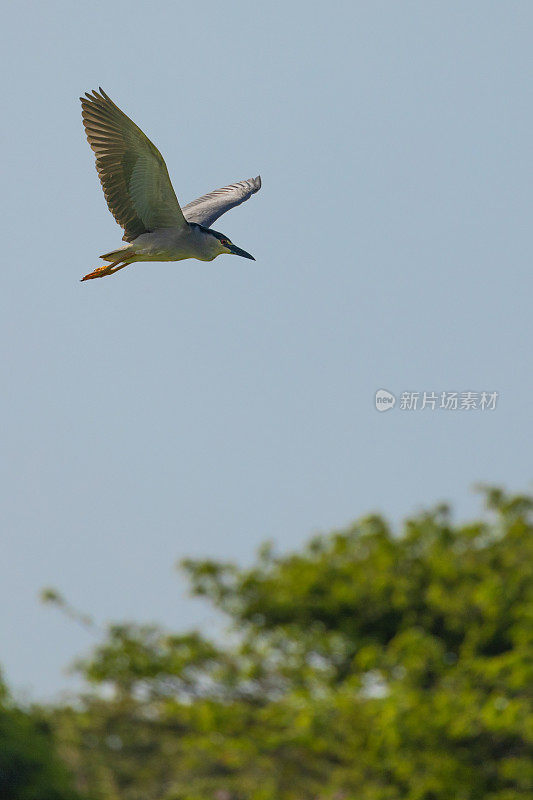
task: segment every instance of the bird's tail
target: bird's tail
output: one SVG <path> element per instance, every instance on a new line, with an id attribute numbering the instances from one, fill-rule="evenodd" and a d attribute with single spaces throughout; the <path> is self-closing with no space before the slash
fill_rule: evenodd
<path id="1" fill-rule="evenodd" d="M 127 244 L 120 247 L 115 250 L 102 255 L 99 257 L 102 259 L 109 262 L 115 262 L 127 260 L 135 260 L 131 258 L 136 255 L 134 248 L 131 244 Z"/>

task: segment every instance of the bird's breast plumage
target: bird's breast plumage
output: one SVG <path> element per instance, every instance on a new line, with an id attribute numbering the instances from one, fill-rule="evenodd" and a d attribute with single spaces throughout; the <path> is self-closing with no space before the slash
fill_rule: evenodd
<path id="1" fill-rule="evenodd" d="M 203 232 L 199 226 L 192 225 L 184 229 L 164 228 L 142 234 L 132 242 L 132 246 L 138 255 L 138 260 L 171 261 L 176 261 L 190 258 L 194 258 L 205 261 L 210 261 L 222 252 L 218 242 L 214 237 Z"/>

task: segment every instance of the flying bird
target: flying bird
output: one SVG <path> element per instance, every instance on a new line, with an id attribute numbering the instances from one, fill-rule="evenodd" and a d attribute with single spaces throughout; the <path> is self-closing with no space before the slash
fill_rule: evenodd
<path id="1" fill-rule="evenodd" d="M 136 261 L 176 261 L 189 258 L 210 261 L 222 254 L 232 254 L 255 260 L 253 256 L 232 243 L 227 236 L 212 229 L 211 225 L 225 212 L 247 200 L 261 188 L 261 176 L 240 181 L 202 196 L 181 208 L 171 183 L 165 161 L 157 148 L 131 119 L 100 89 L 81 97 L 83 123 L 89 144 L 95 154 L 96 166 L 107 204 L 116 221 L 124 230 L 123 239 L 127 244 L 100 256 L 107 264 L 82 277 L 82 281 L 111 275 Z"/>

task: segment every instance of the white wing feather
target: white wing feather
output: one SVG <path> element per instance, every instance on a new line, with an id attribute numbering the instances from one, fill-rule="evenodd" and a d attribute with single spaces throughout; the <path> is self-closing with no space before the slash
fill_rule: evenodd
<path id="1" fill-rule="evenodd" d="M 182 210 L 186 221 L 197 223 L 209 227 L 222 215 L 232 208 L 246 201 L 261 188 L 261 177 L 247 179 L 211 192 L 189 203 Z"/>

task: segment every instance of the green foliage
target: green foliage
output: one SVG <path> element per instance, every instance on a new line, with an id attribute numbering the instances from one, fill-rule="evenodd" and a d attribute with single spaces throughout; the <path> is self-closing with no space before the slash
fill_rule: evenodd
<path id="1" fill-rule="evenodd" d="M 75 800 L 80 797 L 72 790 L 65 768 L 59 761 L 54 752 L 49 726 L 38 712 L 26 711 L 15 707 L 9 699 L 6 687 L 0 681 L 0 797 L 6 800 Z"/>
<path id="2" fill-rule="evenodd" d="M 229 617 L 234 631 L 225 647 L 217 647 L 196 633 L 175 637 L 155 627 L 114 625 L 90 658 L 79 666 L 92 688 L 79 706 L 56 708 L 49 714 L 62 755 L 77 776 L 79 786 L 98 800 L 443 800 L 531 800 L 533 781 L 533 498 L 486 489 L 487 514 L 481 521 L 455 526 L 446 506 L 410 519 L 397 535 L 380 516 L 365 517 L 347 530 L 313 539 L 300 553 L 279 556 L 266 546 L 251 569 L 209 561 L 185 562 L 195 594 L 205 597 Z"/>
<path id="3" fill-rule="evenodd" d="M 220 659 L 219 651 L 196 633 L 181 635 L 168 635 L 155 626 L 124 624 L 109 627 L 107 640 L 95 649 L 93 657 L 85 662 L 80 662 L 78 666 L 90 683 L 97 684 L 104 682 L 111 684 L 120 696 L 127 695 L 143 687 L 150 696 L 184 694 L 188 692 L 194 695 L 198 689 L 199 682 Z"/>

